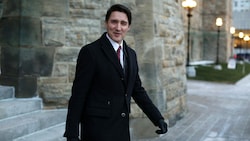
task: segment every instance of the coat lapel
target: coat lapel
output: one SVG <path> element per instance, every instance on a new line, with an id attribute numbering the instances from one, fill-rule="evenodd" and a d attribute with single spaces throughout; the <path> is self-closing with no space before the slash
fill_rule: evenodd
<path id="1" fill-rule="evenodd" d="M 122 67 L 119 62 L 117 58 L 117 55 L 115 51 L 112 46 L 112 45 L 109 41 L 106 36 L 106 33 L 104 33 L 100 39 L 102 44 L 101 46 L 102 50 L 107 58 L 108 58 L 120 75 L 121 77 L 125 77 L 124 74 Z M 136 74 L 135 69 L 137 67 L 135 63 L 136 61 L 133 53 L 128 47 L 125 41 L 124 42 L 123 46 L 124 48 L 124 54 L 126 58 L 127 63 L 126 74 L 127 74 L 126 78 L 127 80 L 125 85 L 127 85 L 127 90 L 131 91 L 132 89 L 131 84 L 133 84 L 132 81 L 135 81 L 131 78 L 135 78 Z"/>
<path id="2" fill-rule="evenodd" d="M 112 45 L 109 41 L 106 36 L 106 33 L 104 33 L 101 38 L 102 41 L 100 42 L 103 43 L 101 47 L 104 53 L 108 59 L 109 59 L 116 69 L 120 74 L 120 75 L 124 75 L 123 72 L 123 70 L 117 58 L 116 52 L 115 51 L 112 46 Z"/>
<path id="3" fill-rule="evenodd" d="M 127 63 L 126 72 L 127 70 L 126 74 L 127 74 L 126 80 L 127 78 L 127 89 L 128 91 L 132 90 L 131 84 L 133 84 L 132 82 L 133 80 L 131 79 L 135 77 L 135 70 L 134 70 L 136 66 L 135 66 L 134 62 L 137 60 L 133 60 L 137 58 L 133 58 L 133 54 L 132 53 L 129 49 L 125 42 L 124 41 L 125 55 Z"/>

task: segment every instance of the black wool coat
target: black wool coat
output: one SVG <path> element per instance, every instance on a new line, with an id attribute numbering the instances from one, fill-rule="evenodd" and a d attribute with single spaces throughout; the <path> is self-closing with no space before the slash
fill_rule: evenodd
<path id="1" fill-rule="evenodd" d="M 149 98 L 144 88 L 142 87 L 138 72 L 138 65 L 135 51 L 132 49 L 124 42 L 123 46 L 125 57 L 125 74 L 118 60 L 116 53 L 108 39 L 105 32 L 99 39 L 92 43 L 81 48 L 77 61 L 76 72 L 72 88 L 72 94 L 69 101 L 67 118 L 66 123 L 66 130 L 64 134 L 65 137 L 78 137 L 80 133 L 82 141 L 130 141 L 129 124 L 129 119 L 131 96 L 138 105 L 154 124 L 157 126 L 159 120 L 163 118 L 159 111 Z M 79 123 L 81 128 L 79 134 Z"/>

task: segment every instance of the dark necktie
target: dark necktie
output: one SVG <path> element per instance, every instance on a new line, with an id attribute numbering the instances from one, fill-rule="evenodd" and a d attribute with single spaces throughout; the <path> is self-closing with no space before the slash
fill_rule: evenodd
<path id="1" fill-rule="evenodd" d="M 120 63 L 120 56 L 121 46 L 119 46 L 119 48 L 117 50 L 117 56 Z"/>

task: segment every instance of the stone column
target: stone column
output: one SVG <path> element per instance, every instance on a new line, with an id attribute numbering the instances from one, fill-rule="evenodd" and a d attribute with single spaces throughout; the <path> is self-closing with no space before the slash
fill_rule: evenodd
<path id="1" fill-rule="evenodd" d="M 134 12 L 132 24 L 134 35 L 135 41 L 135 49 L 137 53 L 137 56 L 140 69 L 140 74 L 143 85 L 147 91 L 154 104 L 162 110 L 164 111 L 164 106 L 160 103 L 159 98 L 162 94 L 162 90 L 161 85 L 158 80 L 159 76 L 159 67 L 156 67 L 161 64 L 158 59 L 162 55 L 156 53 L 157 49 L 154 40 L 155 40 L 154 25 L 154 13 L 153 9 L 154 1 L 152 0 L 136 0 L 137 8 Z M 132 138 L 136 140 L 136 139 L 147 138 L 155 137 L 154 131 L 155 129 L 151 122 L 150 122 L 148 118 L 136 118 L 131 120 L 131 128 Z M 162 0 L 158 3 L 162 3 Z M 164 100 L 163 98 L 160 99 Z"/>
<path id="2" fill-rule="evenodd" d="M 166 1 L 164 0 L 153 1 L 155 0 L 136 0 L 136 10 L 133 11 L 134 15 L 133 16 L 132 27 L 135 39 L 135 49 L 137 53 L 138 60 L 142 82 L 150 97 L 154 103 L 159 109 L 165 118 L 169 120 L 169 125 L 173 126 L 175 123 L 182 115 L 185 110 L 185 69 L 184 71 L 185 59 L 184 35 L 179 4 L 173 0 Z M 135 139 L 142 138 L 151 138 L 156 136 L 155 132 L 156 128 L 152 124 L 147 118 L 136 118 L 131 120 L 132 137 Z M 132 106 L 132 111 L 135 111 L 136 115 L 140 115 L 137 109 Z M 142 117 L 146 117 L 143 114 Z"/>
<path id="3" fill-rule="evenodd" d="M 54 52 L 55 48 L 51 47 L 46 47 L 43 45 L 42 38 L 41 24 L 40 20 L 42 16 L 46 15 L 50 11 L 56 11 L 52 14 L 64 15 L 65 11 L 63 8 L 67 9 L 68 2 L 64 2 L 57 0 L 37 0 L 33 1 L 27 0 L 2 0 L 2 6 L 3 8 L 2 17 L 0 21 L 0 35 L 1 57 L 1 69 L 0 84 L 3 85 L 15 86 L 15 97 L 32 97 L 36 96 L 37 86 L 37 76 L 47 76 L 51 75 L 52 68 L 53 64 L 53 60 Z M 53 6 L 58 5 L 59 2 L 61 7 L 55 10 L 54 8 L 47 6 L 49 5 Z"/>

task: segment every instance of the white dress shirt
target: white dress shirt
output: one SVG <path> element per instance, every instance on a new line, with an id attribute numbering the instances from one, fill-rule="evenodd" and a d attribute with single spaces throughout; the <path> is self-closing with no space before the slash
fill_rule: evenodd
<path id="1" fill-rule="evenodd" d="M 110 38 L 108 34 L 106 34 L 107 37 L 111 43 L 115 51 L 117 52 L 117 51 L 119 47 L 120 46 L 121 46 L 120 55 L 120 63 L 123 69 L 124 65 L 123 51 L 123 42 L 122 40 L 121 44 L 119 44 Z"/>

